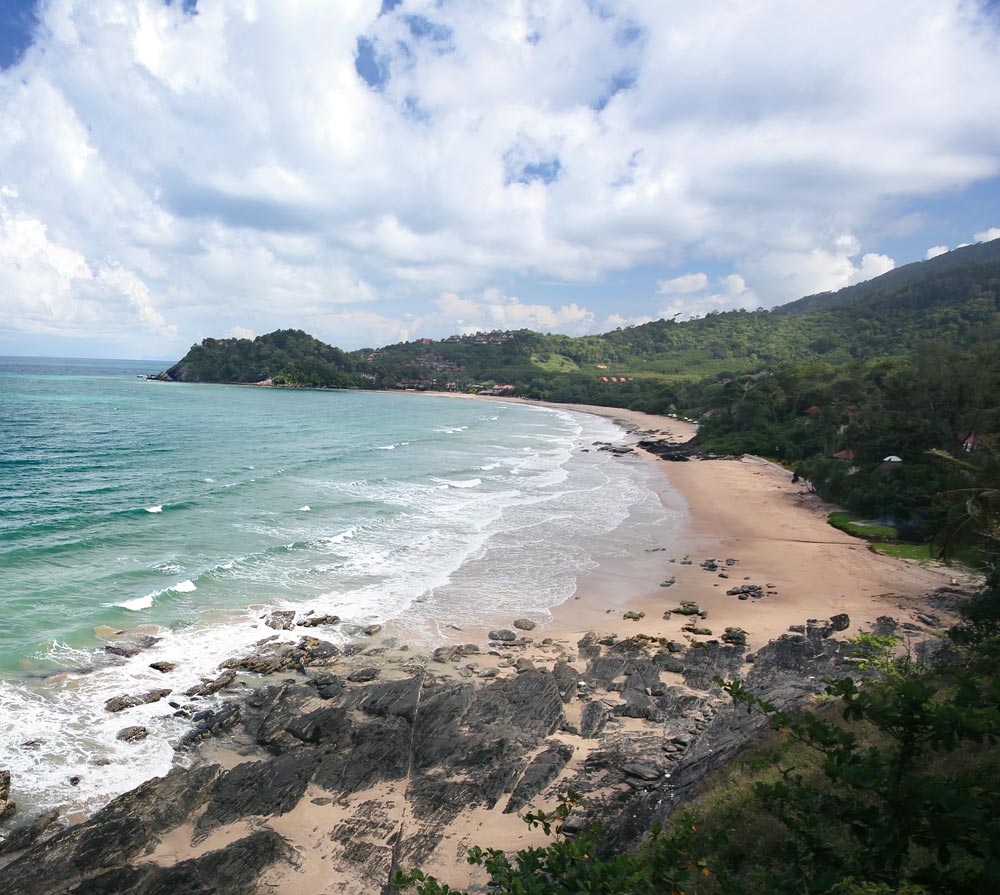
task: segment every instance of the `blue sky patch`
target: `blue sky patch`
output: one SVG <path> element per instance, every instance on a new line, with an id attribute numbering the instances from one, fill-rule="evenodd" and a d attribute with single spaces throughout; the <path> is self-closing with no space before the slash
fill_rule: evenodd
<path id="1" fill-rule="evenodd" d="M 379 55 L 376 50 L 376 43 L 372 38 L 362 35 L 357 38 L 357 45 L 355 57 L 355 68 L 358 74 L 372 89 L 381 91 L 389 80 L 390 72 L 388 61 L 385 57 Z"/>
<path id="2" fill-rule="evenodd" d="M 505 159 L 506 172 L 505 183 L 509 184 L 514 182 L 526 184 L 539 180 L 548 185 L 556 180 L 562 168 L 559 158 L 554 156 L 540 160 L 517 165 L 509 152 Z"/>
<path id="3" fill-rule="evenodd" d="M 595 102 L 591 107 L 597 111 L 602 111 L 608 104 L 614 96 L 621 92 L 632 88 L 637 83 L 637 77 L 634 71 L 624 70 L 614 74 L 608 84 L 607 89 Z"/>
<path id="4" fill-rule="evenodd" d="M 426 39 L 438 43 L 450 41 L 453 34 L 452 29 L 446 26 L 438 24 L 421 15 L 407 15 L 402 17 L 409 29 L 412 36 L 416 39 Z"/>
<path id="5" fill-rule="evenodd" d="M 32 42 L 34 29 L 37 19 L 35 12 L 35 0 L 4 0 L 0 7 L 0 69 L 5 69 L 17 63 Z"/>
<path id="6" fill-rule="evenodd" d="M 165 5 L 170 6 L 175 5 L 179 5 L 185 14 L 193 16 L 198 14 L 197 6 L 198 0 L 172 0 L 164 0 Z"/>

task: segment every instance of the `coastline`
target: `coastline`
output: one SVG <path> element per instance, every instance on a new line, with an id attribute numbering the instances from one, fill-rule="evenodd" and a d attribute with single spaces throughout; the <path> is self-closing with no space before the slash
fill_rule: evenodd
<path id="1" fill-rule="evenodd" d="M 593 782 L 592 798 L 608 805 L 636 784 L 594 778 L 592 762 L 608 755 L 659 753 L 668 727 L 663 721 L 629 714 L 628 684 L 614 674 L 593 695 L 575 693 L 576 681 L 593 672 L 582 644 L 590 631 L 612 646 L 637 638 L 708 646 L 729 627 L 744 629 L 749 650 L 760 651 L 768 642 L 810 619 L 848 613 L 851 627 L 845 636 L 887 614 L 906 624 L 927 608 L 926 597 L 955 578 L 952 571 L 877 555 L 863 543 L 827 525 L 824 510 L 780 469 L 757 459 L 668 462 L 638 451 L 615 462 L 652 464 L 659 499 L 672 509 L 684 502 L 684 517 L 673 543 L 656 552 L 608 560 L 579 580 L 576 594 L 550 611 L 552 617 L 512 643 L 490 638 L 488 628 L 441 631 L 445 652 L 422 656 L 426 643 L 399 642 L 392 621 L 369 637 L 358 637 L 358 650 L 297 669 L 307 679 L 328 670 L 350 681 L 356 671 L 379 668 L 372 693 L 418 681 L 414 717 L 422 699 L 477 688 L 553 678 L 561 664 L 574 675 L 574 693 L 563 697 L 562 722 L 536 736 L 518 760 L 522 770 L 562 747 L 569 753 L 527 803 L 533 808 L 553 808 L 555 794 L 583 779 Z M 422 823 L 419 804 L 414 808 L 415 770 L 411 768 L 401 777 L 379 780 L 361 789 L 337 793 L 311 780 L 289 808 L 228 823 L 206 838 L 195 836 L 197 822 L 185 819 L 152 840 L 141 861 L 165 870 L 208 859 L 263 824 L 281 836 L 295 849 L 296 859 L 268 868 L 260 879 L 291 895 L 311 895 L 329 884 L 331 872 L 338 872 L 338 891 L 378 892 L 371 870 L 386 867 L 386 841 Z M 510 849 L 543 843 L 545 836 L 524 826 L 517 811 L 504 811 L 505 797 L 494 805 L 460 804 L 420 865 L 454 887 L 476 880 L 462 857 L 475 844 Z M 543 405 L 611 418 L 628 431 L 655 431 L 678 441 L 694 435 L 693 424 L 616 408 L 547 403 Z M 217 763 L 229 771 L 246 761 L 284 760 L 244 737 L 228 731 L 205 743 L 194 768 Z M 663 614 L 685 600 L 697 602 L 706 615 L 700 622 L 712 634 L 692 635 L 681 631 L 689 616 Z M 712 705 L 711 685 L 684 677 L 685 698 L 697 698 L 702 718 Z M 741 600 L 725 591 L 748 580 L 768 591 L 761 599 Z M 693 744 L 705 727 L 693 712 L 678 722 Z M 597 704 L 608 726 L 588 734 L 584 713 Z M 355 835 L 365 839 L 372 852 L 360 863 L 350 856 Z M 250 675 L 251 687 L 290 673 L 277 666 L 269 676 Z M 519 404 L 509 398 L 448 395 Z M 472 644 L 474 652 L 448 651 L 457 644 Z M 703 560 L 720 560 L 717 570 L 703 569 Z M 319 703 L 313 695 L 304 703 L 313 713 Z M 323 634 L 319 631 L 296 628 L 295 635 Z M 659 586 L 670 577 L 677 579 L 669 588 Z M 261 625 L 261 636 L 274 633 Z"/>
<path id="2" fill-rule="evenodd" d="M 678 639 L 684 616 L 663 620 L 663 612 L 689 599 L 708 610 L 707 625 L 717 635 L 730 625 L 744 628 L 752 648 L 763 645 L 808 618 L 823 618 L 846 611 L 855 629 L 872 624 L 880 615 L 902 615 L 912 622 L 918 613 L 927 612 L 926 597 L 937 588 L 969 583 L 969 576 L 940 564 L 926 564 L 873 553 L 865 542 L 828 525 L 825 517 L 837 507 L 824 505 L 780 467 L 756 457 L 668 462 L 638 448 L 635 453 L 657 470 L 658 495 L 664 506 L 684 508 L 685 520 L 677 529 L 677 539 L 664 551 L 635 563 L 623 559 L 607 562 L 580 580 L 576 595 L 551 610 L 553 620 L 543 628 L 551 636 L 578 637 L 595 627 L 623 638 L 637 633 Z M 413 393 L 550 407 L 610 418 L 629 433 L 654 432 L 673 441 L 689 441 L 698 431 L 694 423 L 626 409 L 451 393 Z M 775 593 L 758 600 L 741 601 L 725 592 L 747 580 Z M 719 566 L 726 578 L 702 569 L 700 563 L 709 558 L 738 560 L 732 567 Z M 639 622 L 621 617 L 628 611 L 646 613 Z M 658 585 L 671 576 L 678 580 L 668 589 Z M 693 565 L 679 563 L 687 555 Z"/>

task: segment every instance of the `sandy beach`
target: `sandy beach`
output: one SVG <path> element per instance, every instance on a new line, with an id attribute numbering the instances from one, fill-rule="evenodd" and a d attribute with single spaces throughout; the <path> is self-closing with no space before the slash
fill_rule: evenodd
<path id="1" fill-rule="evenodd" d="M 865 542 L 829 526 L 825 517 L 837 507 L 825 505 L 780 467 L 756 457 L 728 460 L 668 462 L 637 450 L 636 457 L 624 457 L 620 462 L 648 462 L 661 474 L 660 500 L 685 516 L 667 550 L 636 560 L 608 562 L 580 581 L 575 597 L 553 610 L 553 621 L 543 628 L 549 636 L 572 638 L 594 629 L 623 636 L 639 633 L 657 637 L 679 637 L 684 615 L 663 620 L 663 613 L 683 600 L 692 600 L 708 611 L 707 624 L 717 636 L 729 625 L 746 629 L 750 646 L 759 646 L 809 618 L 821 618 L 846 611 L 855 630 L 886 614 L 911 618 L 926 608 L 925 597 L 935 589 L 967 577 L 940 564 L 922 564 L 873 553 Z M 649 433 L 681 443 L 694 437 L 698 428 L 690 422 L 618 408 L 517 400 L 611 418 L 628 431 Z M 725 592 L 746 582 L 760 585 L 773 594 L 760 600 L 741 601 Z M 700 568 L 705 559 L 718 559 L 725 578 Z M 646 613 L 641 622 L 622 618 L 628 611 Z M 491 401 L 511 401 L 505 398 L 449 395 Z M 678 580 L 668 589 L 659 585 L 672 576 Z M 736 559 L 734 566 L 724 567 L 725 559 Z M 693 564 L 680 564 L 686 556 Z"/>
<path id="2" fill-rule="evenodd" d="M 703 624 L 717 637 L 729 626 L 744 628 L 752 650 L 808 620 L 848 612 L 854 632 L 886 614 L 908 621 L 927 609 L 925 598 L 935 589 L 953 582 L 953 570 L 876 555 L 864 542 L 841 533 L 824 521 L 829 510 L 779 468 L 759 459 L 669 462 L 638 452 L 619 461 L 653 463 L 662 477 L 661 500 L 685 513 L 674 543 L 663 551 L 604 564 L 582 580 L 574 597 L 552 611 L 552 620 L 531 632 L 535 642 L 515 654 L 546 668 L 562 657 L 581 670 L 587 665 L 576 658 L 575 643 L 589 631 L 624 639 L 638 635 L 682 641 L 709 640 L 710 636 L 692 637 L 681 630 L 690 618 L 675 614 L 664 620 L 664 612 L 689 599 L 708 612 Z M 499 807 L 467 809 L 453 825 L 423 867 L 455 887 L 482 884 L 482 874 L 464 863 L 465 852 L 475 844 L 512 849 L 545 842 L 541 831 L 530 831 L 516 814 L 503 814 Z M 692 423 L 615 408 L 553 404 L 560 408 L 610 417 L 631 432 L 654 432 L 675 441 L 686 441 L 697 432 Z M 574 748 L 573 756 L 543 797 L 532 801 L 534 807 L 554 808 L 553 795 L 584 774 L 597 741 L 557 731 L 552 737 Z M 324 847 L 305 862 L 302 874 L 278 874 L 282 891 L 304 895 L 314 891 L 302 881 L 322 879 L 322 868 L 338 858 Z M 758 600 L 742 601 L 724 592 L 747 579 L 765 586 L 770 595 Z M 477 670 L 488 667 L 510 674 L 514 658 L 509 654 L 475 656 Z M 649 729 L 643 721 L 623 720 L 617 735 L 642 737 Z M 308 828 L 315 832 L 330 822 L 312 806 L 302 806 Z M 700 562 L 712 558 L 722 561 L 728 579 L 703 569 Z M 486 631 L 466 630 L 447 639 L 485 642 Z M 397 805 L 406 798 L 379 790 L 380 800 Z M 454 669 L 434 668 L 437 675 L 460 674 L 461 662 Z M 578 718 L 579 710 L 571 702 L 566 717 Z M 678 579 L 669 589 L 659 586 L 669 576 Z M 337 823 L 352 814 L 342 804 Z M 625 617 L 629 612 L 645 614 L 639 621 Z M 736 559 L 734 566 L 724 566 L 725 559 Z"/>
<path id="3" fill-rule="evenodd" d="M 389 622 L 352 657 L 332 658 L 328 667 L 338 675 L 377 664 L 380 683 L 416 682 L 417 690 L 432 693 L 515 681 L 522 672 L 553 678 L 559 666 L 583 682 L 589 663 L 578 643 L 590 631 L 611 645 L 640 635 L 686 645 L 717 640 L 728 627 L 744 629 L 751 651 L 808 620 L 847 612 L 852 624 L 844 637 L 886 614 L 907 623 L 927 609 L 926 596 L 955 579 L 953 570 L 875 555 L 865 544 L 827 525 L 825 508 L 784 470 L 756 458 L 667 462 L 636 450 L 615 462 L 652 464 L 663 504 L 682 514 L 670 544 L 603 564 L 581 580 L 575 595 L 552 611 L 551 618 L 509 644 L 490 638 L 488 629 L 443 630 L 437 644 L 400 639 L 406 628 Z M 412 765 L 405 774 L 345 793 L 323 788 L 312 778 L 294 807 L 269 817 L 256 816 L 221 825 L 207 836 L 198 836 L 196 815 L 156 838 L 142 860 L 166 868 L 201 859 L 265 827 L 286 838 L 295 856 L 264 869 L 259 881 L 286 895 L 316 895 L 321 892 L 365 893 L 381 891 L 405 835 L 425 835 L 432 821 L 419 793 L 429 784 L 461 786 L 463 780 L 430 770 L 421 778 Z M 648 749 L 662 766 L 664 738 L 681 729 L 621 712 L 629 696 L 609 679 L 600 691 L 585 683 L 580 695 L 564 695 L 560 721 L 532 741 L 521 760 L 531 762 L 562 747 L 568 756 L 524 808 L 553 807 L 558 792 L 590 784 L 587 797 L 612 803 L 631 791 L 620 779 L 594 779 L 590 759 L 601 750 L 625 748 L 640 756 Z M 423 851 L 422 867 L 455 887 L 483 883 L 463 857 L 473 844 L 513 849 L 545 841 L 541 831 L 530 831 L 503 797 L 492 805 L 454 805 L 454 815 L 433 829 L 433 848 Z M 552 405 L 613 418 L 628 430 L 682 442 L 697 431 L 691 423 L 613 408 Z M 237 737 L 214 742 L 202 757 L 228 769 L 267 754 Z M 703 730 L 715 696 L 676 676 L 665 673 L 668 690 L 702 700 L 699 719 L 678 719 L 686 738 Z M 583 712 L 594 701 L 609 719 L 603 733 L 586 734 Z M 697 635 L 682 630 L 692 617 L 672 613 L 681 601 L 694 601 L 702 611 Z M 762 597 L 742 600 L 725 592 L 741 585 L 760 585 Z M 469 644 L 472 651 L 432 657 L 433 647 Z M 313 697 L 306 707 L 316 710 L 324 704 Z M 717 561 L 713 570 L 702 567 L 706 560 Z"/>

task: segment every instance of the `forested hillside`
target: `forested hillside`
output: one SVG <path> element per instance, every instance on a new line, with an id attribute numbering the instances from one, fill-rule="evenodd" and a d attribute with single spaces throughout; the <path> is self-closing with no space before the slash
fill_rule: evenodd
<path id="1" fill-rule="evenodd" d="M 915 281 L 942 273 L 958 267 L 967 268 L 969 276 L 974 279 L 979 276 L 974 270 L 975 266 L 984 263 L 994 262 L 1000 258 L 1000 239 L 959 248 L 926 261 L 908 264 L 866 281 L 832 292 L 814 294 L 775 308 L 774 312 L 780 314 L 799 314 L 852 303 L 895 290 Z"/>
<path id="2" fill-rule="evenodd" d="M 276 385 L 302 385 L 343 388 L 360 387 L 367 381 L 358 375 L 368 368 L 355 358 L 299 330 L 280 330 L 254 339 L 206 339 L 192 347 L 182 360 L 156 377 L 174 381 L 232 383 L 259 383 L 268 381 Z"/>
<path id="3" fill-rule="evenodd" d="M 886 516 L 916 536 L 925 534 L 943 521 L 934 496 L 955 483 L 954 471 L 929 456 L 928 451 L 966 451 L 988 442 L 1000 432 L 1000 248 L 999 239 L 916 264 L 839 293 L 803 299 L 798 308 L 720 313 L 689 321 L 662 320 L 601 335 L 576 338 L 519 330 L 429 339 L 346 353 L 297 330 L 283 330 L 253 339 L 204 340 L 158 378 L 205 382 L 259 382 L 302 387 L 403 388 L 481 391 L 558 401 L 626 407 L 656 413 L 681 412 L 702 421 L 698 441 L 704 449 L 724 453 L 755 452 L 790 463 L 824 496 L 869 517 Z"/>

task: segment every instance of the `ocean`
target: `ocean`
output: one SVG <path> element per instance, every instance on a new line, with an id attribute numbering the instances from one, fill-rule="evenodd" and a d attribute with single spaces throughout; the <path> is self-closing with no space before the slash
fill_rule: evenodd
<path id="1" fill-rule="evenodd" d="M 10 769 L 20 817 L 58 805 L 90 810 L 174 765 L 174 745 L 190 725 L 163 701 L 113 715 L 103 709 L 108 697 L 163 687 L 179 692 L 217 673 L 219 661 L 248 651 L 271 631 L 260 617 L 280 608 L 338 614 L 345 624 L 308 632 L 338 641 L 350 625 L 386 624 L 419 647 L 447 629 L 503 625 L 522 615 L 544 623 L 550 609 L 571 597 L 586 574 L 613 556 L 637 555 L 660 543 L 678 519 L 653 493 L 651 465 L 598 451 L 593 442 L 621 442 L 625 433 L 605 418 L 546 407 L 398 393 L 276 389 L 147 381 L 143 377 L 169 363 L 0 357 L 0 768 Z M 108 654 L 103 647 L 147 635 L 161 639 L 131 659 Z M 115 734 L 134 723 L 150 728 L 143 742 L 121 743 Z M 156 660 L 178 663 L 167 675 L 148 667 Z M 294 640 L 302 630 L 279 634 Z"/>

